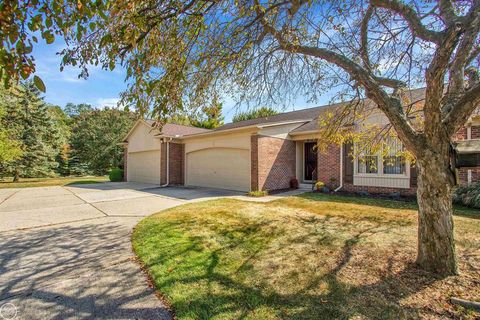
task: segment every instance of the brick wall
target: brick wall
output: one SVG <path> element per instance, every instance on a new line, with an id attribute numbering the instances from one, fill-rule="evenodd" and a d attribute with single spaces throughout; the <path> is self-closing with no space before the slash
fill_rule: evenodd
<path id="1" fill-rule="evenodd" d="M 184 145 L 176 143 L 169 143 L 169 185 L 184 185 Z M 167 172 L 166 159 L 166 143 L 162 143 L 161 150 L 161 184 L 165 184 L 167 181 L 166 176 Z"/>
<path id="2" fill-rule="evenodd" d="M 296 176 L 296 143 L 291 140 L 258 135 L 252 137 L 252 167 L 252 190 L 275 190 L 290 188 L 290 180 Z M 257 177 L 255 182 L 255 171 L 257 171 Z M 255 165 L 255 158 L 257 163 Z"/>
<path id="3" fill-rule="evenodd" d="M 407 188 L 409 189 L 401 188 L 376 187 L 368 186 L 356 186 L 350 183 L 345 183 L 342 189 L 343 191 L 354 192 L 354 193 L 361 192 L 367 192 L 373 194 L 382 194 L 389 195 L 394 193 L 398 193 L 403 196 L 415 196 L 416 194 L 416 188 Z"/>
<path id="4" fill-rule="evenodd" d="M 340 184 L 340 146 L 332 144 L 327 148 L 326 152 L 317 152 L 317 181 L 322 181 L 328 188 L 332 189 L 336 189 Z"/>
<path id="5" fill-rule="evenodd" d="M 332 190 L 336 189 L 340 184 L 340 146 L 336 145 L 330 145 L 325 153 L 319 152 L 317 160 L 318 180 L 323 182 Z M 352 183 L 347 183 L 344 181 L 341 191 L 355 192 L 366 192 L 374 194 L 386 194 L 399 193 L 405 196 L 411 196 L 416 194 L 416 189 L 415 187 L 407 189 L 401 188 L 374 187 L 368 186 L 357 186 Z"/>
<path id="6" fill-rule="evenodd" d="M 459 184 L 462 185 L 467 185 L 468 183 L 468 171 L 471 170 L 471 174 L 472 178 L 471 180 L 473 184 L 474 183 L 480 182 L 480 167 L 472 167 L 470 168 L 460 168 L 458 173 L 459 177 Z"/>
<path id="7" fill-rule="evenodd" d="M 458 172 L 459 182 L 460 185 L 467 185 L 468 181 L 468 170 L 471 170 L 472 174 L 472 180 L 471 178 L 472 183 L 480 182 L 480 167 L 472 167 L 470 168 L 460 168 Z M 453 139 L 454 141 L 463 140 L 467 139 L 467 127 L 463 127 L 454 135 Z M 480 126 L 470 126 L 471 134 L 471 139 L 480 139 Z"/>
<path id="8" fill-rule="evenodd" d="M 177 185 L 184 185 L 184 145 L 176 143 L 169 143 L 169 174 L 170 184 Z"/>
<path id="9" fill-rule="evenodd" d="M 453 140 L 455 141 L 462 140 L 466 140 L 467 138 L 467 131 L 466 127 L 463 127 L 459 129 L 455 135 L 454 133 Z"/>

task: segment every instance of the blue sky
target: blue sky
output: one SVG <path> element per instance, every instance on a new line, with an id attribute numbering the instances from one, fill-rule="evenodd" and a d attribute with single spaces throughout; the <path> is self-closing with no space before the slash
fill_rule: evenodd
<path id="1" fill-rule="evenodd" d="M 119 94 L 128 87 L 124 81 L 125 77 L 125 70 L 119 67 L 111 71 L 102 69 L 98 67 L 93 67 L 89 68 L 90 77 L 86 80 L 82 79 L 78 79 L 79 69 L 72 67 L 66 67 L 61 73 L 60 69 L 61 57 L 55 53 L 60 51 L 65 47 L 65 43 L 57 41 L 53 44 L 49 45 L 40 42 L 34 49 L 34 56 L 36 60 L 36 74 L 41 77 L 46 86 L 45 100 L 49 103 L 64 107 L 68 102 L 77 103 L 88 103 L 97 108 L 107 106 L 114 107 L 119 99 Z M 328 104 L 331 95 L 326 94 L 321 100 L 319 104 L 314 104 L 308 103 L 300 96 L 296 101 L 286 109 L 282 107 L 275 107 L 279 111 L 285 111 L 296 110 L 323 104 Z M 232 118 L 238 110 L 235 106 L 235 102 L 229 97 L 223 97 L 223 113 L 225 118 L 225 122 L 230 122 Z"/>

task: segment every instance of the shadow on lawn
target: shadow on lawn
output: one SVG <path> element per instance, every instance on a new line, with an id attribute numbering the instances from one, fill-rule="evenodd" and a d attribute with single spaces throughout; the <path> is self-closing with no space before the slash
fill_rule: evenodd
<path id="1" fill-rule="evenodd" d="M 414 210 L 418 210 L 418 205 L 415 199 L 403 200 L 399 200 L 379 198 L 363 196 L 358 196 L 347 194 L 326 194 L 309 192 L 296 196 L 300 198 L 315 201 L 325 201 L 339 203 L 373 206 L 391 209 Z M 465 216 L 471 218 L 480 219 L 480 210 L 459 205 L 454 205 L 454 214 L 460 216 Z"/>
<path id="2" fill-rule="evenodd" d="M 419 318 L 419 310 L 401 305 L 401 300 L 423 289 L 439 279 L 417 269 L 409 263 L 401 272 L 392 270 L 394 261 L 390 258 L 388 268 L 377 282 L 360 285 L 348 284 L 339 280 L 339 275 L 351 261 L 353 250 L 361 238 L 380 232 L 390 232 L 384 226 L 376 225 L 363 229 L 345 241 L 335 265 L 326 272 L 305 271 L 312 274 L 311 279 L 301 289 L 293 293 L 283 294 L 266 284 L 249 284 L 248 281 L 240 280 L 250 276 L 248 272 L 254 272 L 252 262 L 264 258 L 259 256 L 266 244 L 256 246 L 240 259 L 244 260 L 239 269 L 231 272 L 225 272 L 225 264 L 222 260 L 226 253 L 236 250 L 243 253 L 246 248 L 250 248 L 252 241 L 256 243 L 259 231 L 269 223 L 259 223 L 247 228 L 241 227 L 223 231 L 223 236 L 231 240 L 220 248 L 210 252 L 201 268 L 202 272 L 198 272 L 184 277 L 168 276 L 157 284 L 159 290 L 176 286 L 187 288 L 190 284 L 199 290 L 195 295 L 187 297 L 181 301 L 174 302 L 174 307 L 181 316 L 187 314 L 203 319 L 223 316 L 227 313 L 235 314 L 235 319 L 258 317 L 257 312 L 263 309 L 274 309 L 275 316 L 284 319 L 345 319 L 357 316 L 375 319 Z M 173 255 L 161 255 L 159 259 L 150 263 L 150 267 L 172 259 L 176 256 L 183 257 L 191 250 L 198 252 L 205 250 L 205 237 L 189 237 L 191 245 Z M 308 237 L 318 237 L 318 231 L 300 235 L 298 241 L 308 241 Z M 175 229 L 175 226 L 163 225 L 162 232 L 168 233 L 170 228 Z M 323 283 L 328 285 L 328 289 L 319 291 L 318 287 Z M 209 291 L 204 293 L 200 287 L 207 285 Z M 330 242 L 324 237 L 320 237 L 320 241 Z M 437 315 L 431 311 L 432 317 Z"/>
<path id="3" fill-rule="evenodd" d="M 142 319 L 170 319 L 169 313 L 155 297 L 152 290 L 147 287 L 146 279 L 140 269 L 130 258 L 131 246 L 129 239 L 130 229 L 116 222 L 108 222 L 78 226 L 64 226 L 0 233 L 0 307 L 6 303 L 13 303 L 18 311 L 18 317 L 22 319 L 64 319 L 68 318 L 95 319 L 129 318 Z"/>

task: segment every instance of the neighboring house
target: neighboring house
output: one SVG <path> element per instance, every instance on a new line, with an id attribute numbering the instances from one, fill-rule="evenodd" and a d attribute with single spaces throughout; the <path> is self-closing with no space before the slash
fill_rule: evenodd
<path id="1" fill-rule="evenodd" d="M 291 179 L 296 178 L 302 184 L 310 184 L 317 180 L 323 181 L 331 190 L 364 191 L 372 193 L 397 193 L 410 196 L 416 192 L 416 179 L 415 168 L 405 161 L 392 161 L 384 162 L 381 155 L 368 155 L 376 160 L 378 166 L 372 167 L 359 160 L 351 157 L 352 145 L 331 145 L 325 153 L 316 152 L 316 144 L 319 129 L 318 118 L 325 112 L 339 107 L 343 104 L 337 104 L 288 112 L 272 116 L 227 124 L 214 130 L 209 130 L 173 124 L 165 124 L 161 129 L 154 127 L 154 121 L 137 121 L 124 140 L 125 150 L 125 176 L 127 181 L 145 182 L 163 185 L 179 185 L 209 187 L 242 191 L 257 190 L 275 190 L 289 188 Z M 457 160 L 465 166 L 459 170 L 462 183 L 480 181 L 480 120 L 474 117 L 456 136 L 456 140 L 460 140 L 457 149 L 462 153 Z M 412 101 L 423 95 L 423 90 L 411 90 Z M 373 121 L 383 122 L 387 119 L 378 112 Z"/>

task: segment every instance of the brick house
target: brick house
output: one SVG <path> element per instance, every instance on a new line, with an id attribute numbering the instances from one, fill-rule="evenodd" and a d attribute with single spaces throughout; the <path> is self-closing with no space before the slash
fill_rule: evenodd
<path id="1" fill-rule="evenodd" d="M 166 124 L 160 129 L 151 121 L 138 120 L 124 140 L 126 180 L 164 185 L 179 185 L 208 187 L 243 191 L 256 190 L 275 190 L 289 188 L 291 179 L 297 179 L 301 185 L 309 186 L 316 181 L 323 181 L 330 189 L 355 192 L 384 193 L 396 193 L 404 195 L 413 195 L 416 191 L 416 177 L 415 168 L 406 161 L 391 156 L 387 162 L 381 155 L 366 155 L 377 164 L 372 166 L 358 158 L 351 157 L 353 145 L 330 145 L 326 152 L 317 152 L 316 145 L 318 137 L 319 116 L 328 110 L 334 110 L 343 104 L 337 104 L 283 113 L 267 117 L 226 124 L 214 130 L 208 130 L 173 124 Z M 480 118 L 474 117 L 455 136 L 458 153 L 458 162 L 462 167 L 458 170 L 459 181 L 463 184 L 480 181 Z M 410 91 L 412 101 L 420 101 L 423 94 L 423 88 Z M 386 121 L 379 112 L 373 121 Z"/>

